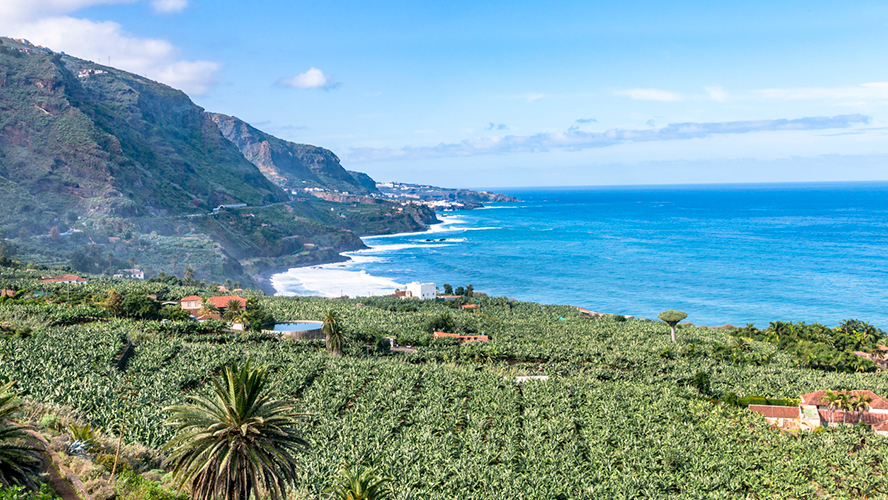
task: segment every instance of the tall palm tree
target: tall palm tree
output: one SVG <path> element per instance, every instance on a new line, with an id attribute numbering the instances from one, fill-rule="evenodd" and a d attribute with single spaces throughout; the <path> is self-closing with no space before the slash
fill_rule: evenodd
<path id="1" fill-rule="evenodd" d="M 242 364 L 234 363 L 225 367 L 221 376 L 213 380 L 213 393 L 211 397 L 191 396 L 186 404 L 173 406 L 166 409 L 171 414 L 166 424 L 175 428 L 176 436 L 163 447 L 168 456 L 166 463 L 172 466 L 179 489 L 186 483 L 190 485 L 192 497 L 201 500 L 247 500 L 251 498 L 277 500 L 284 498 L 287 485 L 296 482 L 297 454 L 308 451 L 310 447 L 297 430 L 301 414 L 296 412 L 295 403 L 273 400 L 268 393 L 268 366 L 253 367 L 249 360 Z"/>
<path id="2" fill-rule="evenodd" d="M 862 417 L 864 412 L 868 410 L 873 399 L 864 393 L 861 393 L 856 396 L 852 398 L 850 402 L 853 408 L 858 414 L 858 423 L 862 423 Z"/>
<path id="3" fill-rule="evenodd" d="M 326 346 L 328 351 L 332 354 L 337 356 L 342 354 L 343 336 L 337 315 L 334 311 L 328 311 L 323 322 L 322 331 L 326 336 Z"/>
<path id="4" fill-rule="evenodd" d="M 232 299 L 228 301 L 225 307 L 225 311 L 223 315 L 223 319 L 231 321 L 237 317 L 241 310 L 241 305 L 240 300 L 236 299 Z"/>
<path id="5" fill-rule="evenodd" d="M 24 428 L 8 421 L 9 416 L 22 408 L 22 404 L 18 400 L 18 394 L 12 392 L 15 381 L 0 385 L 0 485 L 7 487 L 15 485 L 21 485 L 31 488 L 35 487 L 34 479 L 41 471 L 41 461 L 38 454 L 39 449 L 24 444 L 28 436 Z"/>
<path id="6" fill-rule="evenodd" d="M 365 468 L 359 472 L 343 468 L 334 484 L 327 491 L 332 499 L 337 500 L 385 500 L 391 498 L 392 491 L 389 485 L 389 480 L 377 474 L 373 468 Z"/>
<path id="7" fill-rule="evenodd" d="M 847 423 L 846 422 L 846 417 L 849 412 L 853 411 L 852 398 L 851 393 L 846 391 L 839 392 L 839 406 L 843 412 L 843 424 Z"/>
<path id="8" fill-rule="evenodd" d="M 828 413 L 829 411 L 829 420 L 830 424 L 834 423 L 834 413 L 836 407 L 840 406 L 841 402 L 841 397 L 839 393 L 834 392 L 830 390 L 827 390 L 822 400 L 829 405 Z"/>

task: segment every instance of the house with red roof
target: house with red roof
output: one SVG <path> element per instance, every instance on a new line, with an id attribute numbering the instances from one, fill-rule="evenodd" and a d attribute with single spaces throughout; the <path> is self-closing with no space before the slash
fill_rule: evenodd
<path id="1" fill-rule="evenodd" d="M 247 300 L 238 296 L 229 295 L 227 296 L 221 296 L 211 297 L 205 300 L 220 310 L 228 308 L 229 304 L 233 301 L 237 301 L 241 310 L 245 309 Z M 181 309 L 188 311 L 194 316 L 199 318 L 197 313 L 203 306 L 204 298 L 195 295 L 185 297 L 180 300 L 180 305 Z M 206 319 L 218 319 L 218 314 L 208 316 L 217 316 L 216 318 L 203 318 Z"/>
<path id="2" fill-rule="evenodd" d="M 74 275 L 68 274 L 63 275 L 55 277 L 49 277 L 41 279 L 41 283 L 59 283 L 63 284 L 65 283 L 84 284 L 88 283 L 88 280 Z"/>
<path id="3" fill-rule="evenodd" d="M 826 391 L 817 391 L 799 396 L 801 401 L 799 406 L 748 405 L 751 411 L 761 414 L 771 426 L 785 430 L 812 430 L 821 426 L 833 426 L 838 424 L 851 425 L 862 423 L 870 425 L 874 432 L 881 435 L 888 435 L 888 400 L 868 390 L 854 390 L 850 391 L 836 391 L 845 393 L 852 397 L 866 396 L 870 399 L 869 408 L 858 411 L 848 411 L 830 406 L 826 398 Z"/>
<path id="4" fill-rule="evenodd" d="M 868 411 L 874 413 L 888 414 L 888 400 L 876 394 L 872 391 L 866 390 L 853 390 L 851 391 L 835 391 L 848 393 L 850 397 L 857 397 L 863 395 L 869 397 L 872 401 L 869 403 L 870 407 Z M 826 391 L 821 390 L 806 394 L 800 395 L 801 404 L 815 406 L 819 410 L 828 410 L 830 405 L 826 400 Z"/>

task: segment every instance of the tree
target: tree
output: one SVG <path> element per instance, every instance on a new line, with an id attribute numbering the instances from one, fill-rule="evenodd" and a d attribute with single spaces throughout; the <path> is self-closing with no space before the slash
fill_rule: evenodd
<path id="1" fill-rule="evenodd" d="M 835 408 L 841 406 L 841 396 L 837 393 L 830 390 L 827 390 L 822 400 L 828 404 L 829 423 L 834 423 L 834 416 Z"/>
<path id="2" fill-rule="evenodd" d="M 115 315 L 121 315 L 123 311 L 123 298 L 120 293 L 113 289 L 109 289 L 108 294 L 105 299 L 101 304 L 105 308 L 110 312 Z"/>
<path id="3" fill-rule="evenodd" d="M 245 309 L 240 318 L 248 325 L 250 331 L 257 332 L 261 332 L 263 326 L 274 322 L 274 315 L 262 307 L 257 297 L 253 296 L 247 299 Z"/>
<path id="4" fill-rule="evenodd" d="M 377 474 L 373 468 L 365 468 L 359 471 L 353 471 L 343 467 L 336 481 L 327 491 L 332 499 L 339 500 L 384 500 L 392 497 L 392 493 L 388 479 Z"/>
<path id="5" fill-rule="evenodd" d="M 229 321 L 231 321 L 240 315 L 241 309 L 240 300 L 236 299 L 229 300 L 224 309 L 225 309 L 222 319 Z"/>
<path id="6" fill-rule="evenodd" d="M 454 294 L 457 295 L 461 295 L 459 296 L 465 295 L 465 290 L 461 285 L 454 290 Z"/>
<path id="7" fill-rule="evenodd" d="M 449 284 L 444 284 L 443 286 L 445 295 L 453 295 L 453 289 L 451 285 Z"/>
<path id="8" fill-rule="evenodd" d="M 202 302 L 200 310 L 198 312 L 199 315 L 211 315 L 219 313 L 219 309 L 211 302 L 210 302 L 208 298 L 204 298 Z"/>
<path id="9" fill-rule="evenodd" d="M 322 331 L 326 336 L 326 346 L 328 351 L 332 354 L 337 356 L 342 354 L 343 336 L 337 315 L 332 311 L 328 311 L 323 322 Z"/>
<path id="10" fill-rule="evenodd" d="M 121 305 L 122 316 L 135 319 L 152 320 L 157 318 L 160 309 L 158 303 L 154 300 L 144 295 L 129 295 L 124 298 Z"/>
<path id="11" fill-rule="evenodd" d="M 873 399 L 864 393 L 861 393 L 856 396 L 852 398 L 850 402 L 853 409 L 855 411 L 858 413 L 858 423 L 862 422 L 862 417 L 864 412 L 868 410 Z"/>
<path id="12" fill-rule="evenodd" d="M 184 279 L 189 282 L 193 280 L 195 275 L 195 273 L 194 269 L 190 267 L 186 267 L 184 273 Z"/>
<path id="13" fill-rule="evenodd" d="M 474 285 L 470 284 L 466 286 L 465 291 L 465 296 L 469 297 L 473 297 L 473 286 Z"/>
<path id="14" fill-rule="evenodd" d="M 41 461 L 38 454 L 38 449 L 24 444 L 28 437 L 24 428 L 8 421 L 9 417 L 20 410 L 23 406 L 18 398 L 18 394 L 11 392 L 15 381 L 0 385 L 0 485 L 7 487 L 18 485 L 35 488 L 34 478 L 41 472 Z"/>
<path id="15" fill-rule="evenodd" d="M 844 392 L 839 393 L 839 405 L 843 412 L 843 424 L 846 423 L 846 418 L 848 413 L 853 410 L 851 393 L 842 391 Z"/>
<path id="16" fill-rule="evenodd" d="M 189 396 L 187 403 L 166 408 L 170 415 L 166 423 L 175 429 L 176 435 L 163 448 L 179 488 L 186 484 L 190 485 L 192 497 L 201 500 L 247 500 L 251 498 L 277 500 L 285 498 L 287 486 L 297 482 L 297 454 L 310 450 L 310 446 L 298 432 L 301 415 L 293 402 L 270 399 L 268 383 L 269 372 L 267 366 L 253 367 L 249 360 L 242 364 L 234 363 L 225 367 L 220 377 L 213 380 L 213 390 L 211 396 Z"/>
<path id="17" fill-rule="evenodd" d="M 54 226 L 50 229 L 49 234 L 49 238 L 53 241 L 58 241 L 60 237 L 60 234 L 58 226 Z"/>
<path id="18" fill-rule="evenodd" d="M 685 312 L 674 310 L 666 310 L 668 311 L 661 312 L 658 316 L 658 318 L 667 323 L 671 328 L 671 334 L 672 342 L 676 342 L 676 333 L 675 329 L 677 324 L 681 321 L 688 317 Z"/>

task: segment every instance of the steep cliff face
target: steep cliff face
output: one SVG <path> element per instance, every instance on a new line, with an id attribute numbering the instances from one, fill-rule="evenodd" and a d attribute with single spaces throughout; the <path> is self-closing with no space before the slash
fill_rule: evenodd
<path id="1" fill-rule="evenodd" d="M 265 178 L 221 133 L 205 112 L 180 91 L 133 74 L 44 50 L 36 51 L 8 39 L 0 38 L 0 185 L 5 196 L 0 197 L 0 236 L 6 236 L 20 228 L 41 233 L 51 225 L 88 213 L 130 217 L 149 215 L 186 214 L 229 203 L 260 205 L 289 199 L 286 193 Z"/>
<path id="2" fill-rule="evenodd" d="M 238 118 L 220 114 L 212 113 L 208 115 L 217 125 L 222 134 L 234 144 L 248 160 L 258 167 L 266 177 L 284 188 L 300 190 L 313 187 L 364 194 L 376 191 L 375 182 L 365 174 L 347 171 L 341 166 L 339 158 L 329 150 L 311 145 L 294 143 L 280 139 L 256 129 Z"/>

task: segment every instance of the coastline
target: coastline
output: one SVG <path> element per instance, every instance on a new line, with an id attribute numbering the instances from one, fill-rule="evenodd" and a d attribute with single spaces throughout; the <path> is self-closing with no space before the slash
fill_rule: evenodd
<path id="1" fill-rule="evenodd" d="M 299 265 L 288 264 L 272 266 L 255 274 L 254 279 L 261 287 L 262 291 L 268 295 L 278 296 L 289 295 L 286 291 L 280 289 L 274 285 L 275 277 L 283 275 L 292 270 L 319 267 L 345 263 L 354 262 L 356 255 L 348 255 L 363 252 L 372 252 L 373 248 L 365 243 L 365 248 L 360 249 L 339 251 L 330 257 L 311 262 L 306 262 Z M 459 215 L 444 215 L 436 213 L 439 217 L 444 219 L 437 223 L 427 225 L 423 230 L 394 233 L 371 234 L 359 236 L 363 240 L 367 238 L 380 238 L 395 237 L 442 232 L 442 227 L 455 223 L 454 219 Z M 452 213 L 461 211 L 445 211 Z"/>

